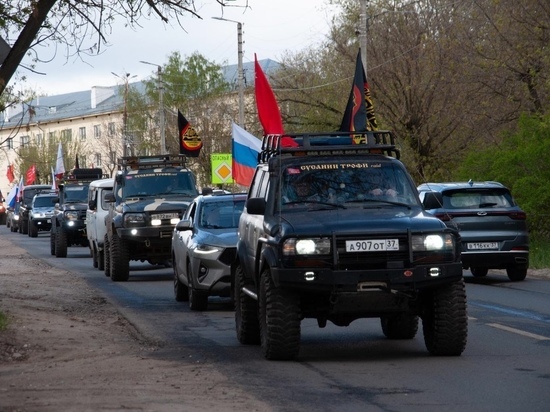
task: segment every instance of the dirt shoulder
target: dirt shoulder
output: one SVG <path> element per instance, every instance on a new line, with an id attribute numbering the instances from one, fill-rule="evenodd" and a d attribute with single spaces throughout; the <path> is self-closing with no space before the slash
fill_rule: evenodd
<path id="1" fill-rule="evenodd" d="M 206 410 L 227 411 L 269 411 L 268 407 L 234 385 L 212 365 L 200 361 L 190 353 L 183 354 L 178 361 L 157 359 L 153 356 L 157 348 L 142 338 L 117 310 L 82 280 L 68 272 L 53 268 L 43 261 L 31 257 L 22 249 L 0 237 L 1 262 L 0 269 L 0 310 L 9 316 L 10 322 L 8 329 L 0 332 L 0 408 L 3 412 L 16 411 L 86 411 L 113 410 L 138 411 L 202 411 Z"/>

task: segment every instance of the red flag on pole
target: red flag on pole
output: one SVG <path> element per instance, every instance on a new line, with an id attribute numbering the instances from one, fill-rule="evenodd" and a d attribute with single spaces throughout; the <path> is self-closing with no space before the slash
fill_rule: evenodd
<path id="1" fill-rule="evenodd" d="M 15 179 L 13 171 L 13 166 L 10 164 L 7 169 L 7 173 L 6 175 L 9 182 L 11 184 L 14 180 Z"/>
<path id="2" fill-rule="evenodd" d="M 256 104 L 258 112 L 258 116 L 264 130 L 264 135 L 272 134 L 279 135 L 283 135 L 284 131 L 280 111 L 275 96 L 263 71 L 259 63 L 255 53 L 255 94 Z M 294 140 L 287 136 L 283 136 L 280 144 L 284 147 L 294 147 L 299 145 Z"/>
<path id="3" fill-rule="evenodd" d="M 26 175 L 25 185 L 30 185 L 34 183 L 36 179 L 36 167 L 37 166 L 33 165 L 27 170 Z"/>

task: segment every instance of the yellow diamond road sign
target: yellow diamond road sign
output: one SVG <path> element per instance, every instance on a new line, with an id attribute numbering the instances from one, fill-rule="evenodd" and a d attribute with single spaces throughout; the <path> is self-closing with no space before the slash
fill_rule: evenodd
<path id="1" fill-rule="evenodd" d="M 212 174 L 212 184 L 229 183 L 233 183 L 232 174 L 232 154 L 211 154 Z"/>

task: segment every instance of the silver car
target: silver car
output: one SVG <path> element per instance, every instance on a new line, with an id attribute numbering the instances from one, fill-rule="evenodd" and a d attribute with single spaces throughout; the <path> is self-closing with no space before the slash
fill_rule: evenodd
<path id="1" fill-rule="evenodd" d="M 176 225 L 172 239 L 172 256 L 174 275 L 174 292 L 176 301 L 188 301 L 191 310 L 207 310 L 209 296 L 230 297 L 230 268 L 236 254 L 238 222 L 244 207 L 246 194 L 214 194 L 198 196 L 190 205 L 180 222 Z"/>
<path id="2" fill-rule="evenodd" d="M 485 181 L 481 182 L 463 182 L 427 183 L 418 186 L 419 195 L 426 210 L 442 220 L 448 225 L 458 229 L 462 240 L 462 249 L 461 258 L 464 269 L 469 269 L 474 277 L 485 277 L 490 269 L 505 269 L 510 280 L 521 281 L 525 279 L 529 265 L 529 238 L 526 220 L 526 213 L 517 205 L 508 188 L 498 182 Z"/>

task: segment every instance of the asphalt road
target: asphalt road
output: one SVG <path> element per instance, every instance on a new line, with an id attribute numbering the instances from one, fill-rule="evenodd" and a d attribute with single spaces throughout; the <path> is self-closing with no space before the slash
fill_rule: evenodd
<path id="1" fill-rule="evenodd" d="M 157 356 L 176 360 L 190 355 L 216 365 L 230 379 L 273 407 L 274 411 L 515 411 L 547 411 L 550 407 L 550 280 L 532 279 L 517 283 L 509 282 L 505 275 L 490 273 L 487 278 L 477 279 L 466 272 L 469 324 L 468 346 L 461 357 L 432 357 L 427 353 L 420 330 L 415 339 L 407 341 L 390 341 L 383 336 L 378 319 L 357 320 L 345 329 L 331 324 L 321 330 L 313 320 L 302 321 L 302 343 L 299 358 L 292 362 L 271 362 L 263 359 L 259 347 L 240 345 L 236 339 L 233 312 L 228 300 L 210 299 L 208 312 L 191 312 L 185 303 L 176 302 L 173 296 L 171 268 L 155 267 L 145 264 L 132 264 L 129 282 L 115 283 L 94 268 L 87 248 L 70 247 L 66 259 L 50 256 L 48 234 L 42 232 L 37 239 L 10 232 L 3 226 L 0 234 L 12 238 L 15 243 L 54 266 L 72 271 L 98 289 L 137 327 L 149 338 L 159 342 L 161 346 Z"/>

